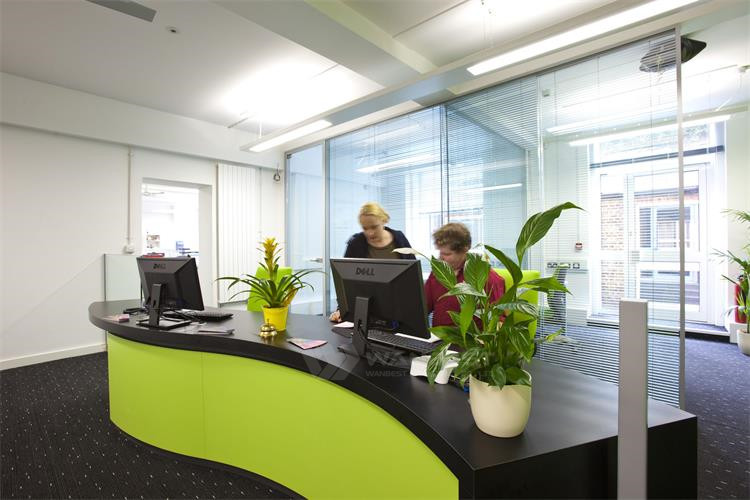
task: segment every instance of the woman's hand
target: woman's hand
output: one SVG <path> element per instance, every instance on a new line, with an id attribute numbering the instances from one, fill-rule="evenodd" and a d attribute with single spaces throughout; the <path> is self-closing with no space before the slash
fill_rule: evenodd
<path id="1" fill-rule="evenodd" d="M 341 317 L 340 312 L 339 310 L 335 310 L 329 317 L 330 321 L 338 323 L 339 322 L 341 322 Z"/>

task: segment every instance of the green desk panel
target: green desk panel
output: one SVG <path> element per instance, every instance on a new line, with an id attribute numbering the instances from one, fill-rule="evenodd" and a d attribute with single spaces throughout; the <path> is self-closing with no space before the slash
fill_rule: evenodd
<path id="1" fill-rule="evenodd" d="M 110 419 L 122 430 L 142 441 L 162 449 L 199 458 L 205 455 L 201 352 L 158 347 L 130 341 L 108 334 L 108 356 Z"/>
<path id="2" fill-rule="evenodd" d="M 275 364 L 237 356 L 168 349 L 132 342 L 110 335 L 110 395 L 112 421 L 130 435 L 160 448 L 241 468 L 268 478 L 308 498 L 458 498 L 458 480 L 425 444 L 388 413 L 365 399 L 337 385 L 309 374 Z"/>
<path id="3" fill-rule="evenodd" d="M 308 374 L 267 362 L 225 355 L 204 353 L 204 383 L 206 399 L 207 456 L 211 460 L 235 465 L 275 480 L 309 498 L 458 498 L 458 481 L 445 465 L 424 444 L 393 417 L 374 404 L 339 386 Z"/>

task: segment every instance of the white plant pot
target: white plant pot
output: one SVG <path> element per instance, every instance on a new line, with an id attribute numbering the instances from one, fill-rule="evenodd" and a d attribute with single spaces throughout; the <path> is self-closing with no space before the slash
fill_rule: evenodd
<path id="1" fill-rule="evenodd" d="M 479 429 L 485 433 L 497 437 L 513 437 L 522 433 L 528 421 L 531 407 L 531 387 L 523 385 L 507 385 L 500 389 L 478 380 L 470 376 L 470 404 L 473 417 Z"/>
<path id="2" fill-rule="evenodd" d="M 750 333 L 744 330 L 740 329 L 737 332 L 737 340 L 738 346 L 741 352 L 746 355 L 750 356 Z"/>

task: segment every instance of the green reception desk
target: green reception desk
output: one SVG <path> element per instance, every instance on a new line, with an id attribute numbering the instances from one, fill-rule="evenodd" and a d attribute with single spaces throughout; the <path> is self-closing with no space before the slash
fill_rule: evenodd
<path id="1" fill-rule="evenodd" d="M 293 494 L 309 498 L 506 498 L 615 497 L 616 489 L 617 387 L 539 360 L 532 364 L 534 383 L 531 418 L 524 433 L 513 439 L 498 439 L 484 434 L 475 427 L 465 393 L 455 385 L 431 386 L 423 379 L 410 377 L 407 372 L 343 354 L 335 348 L 348 340 L 331 332 L 327 318 L 290 314 L 287 332 L 267 341 L 257 336 L 263 315 L 238 310 L 225 324 L 236 329 L 232 337 L 192 334 L 183 329 L 163 331 L 108 321 L 105 317 L 137 304 L 131 301 L 96 302 L 88 308 L 91 322 L 108 332 L 110 419 L 124 433 L 152 446 L 178 454 L 243 469 L 277 483 Z M 697 440 L 696 417 L 665 404 L 649 401 L 648 497 L 694 498 L 696 494 Z M 289 337 L 328 340 L 324 346 L 304 351 L 285 341 Z"/>

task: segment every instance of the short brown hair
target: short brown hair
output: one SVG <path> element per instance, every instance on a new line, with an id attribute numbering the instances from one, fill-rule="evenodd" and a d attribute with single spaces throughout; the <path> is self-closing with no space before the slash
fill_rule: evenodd
<path id="1" fill-rule="evenodd" d="M 447 246 L 453 251 L 461 251 L 470 249 L 472 241 L 469 229 L 463 223 L 448 223 L 437 229 L 433 234 L 433 239 L 436 246 Z"/>

